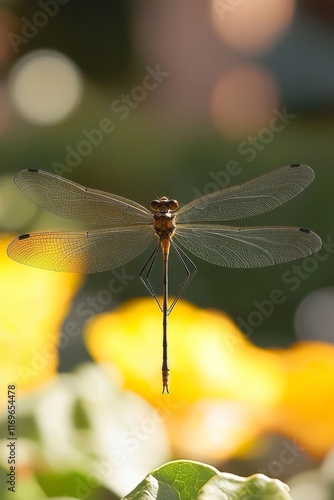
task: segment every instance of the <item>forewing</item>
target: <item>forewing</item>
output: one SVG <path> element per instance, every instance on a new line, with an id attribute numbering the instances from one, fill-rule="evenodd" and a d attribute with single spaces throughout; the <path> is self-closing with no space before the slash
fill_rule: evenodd
<path id="1" fill-rule="evenodd" d="M 154 233 L 152 227 L 119 228 L 104 230 L 100 229 L 88 232 L 42 232 L 23 235 L 13 240 L 8 247 L 7 254 L 14 260 L 23 264 L 48 270 L 88 274 L 111 270 L 122 266 L 136 257 L 144 251 L 153 240 Z"/>
<path id="2" fill-rule="evenodd" d="M 264 267 L 291 261 L 308 256 L 321 249 L 322 242 L 318 235 L 307 229 L 295 227 L 257 227 L 241 228 L 216 225 L 205 225 L 201 226 L 178 227 L 174 238 L 197 257 L 216 265 L 234 268 L 249 268 Z"/>
<path id="3" fill-rule="evenodd" d="M 314 173 L 312 169 L 306 165 L 298 164 L 294 164 L 273 171 L 243 184 L 213 193 L 195 200 L 180 209 L 177 214 L 177 222 L 181 223 L 211 221 L 226 221 L 239 219 L 267 212 L 276 208 L 285 203 L 293 198 L 306 188 L 314 180 Z"/>
<path id="4" fill-rule="evenodd" d="M 110 227 L 116 227 L 121 225 L 144 224 L 153 219 L 151 212 L 144 207 L 137 203 L 119 196 L 105 192 L 87 188 L 56 175 L 41 170 L 33 169 L 21 170 L 13 179 L 17 187 L 27 196 L 43 208 L 56 215 L 74 221 L 89 224 L 103 225 Z"/>

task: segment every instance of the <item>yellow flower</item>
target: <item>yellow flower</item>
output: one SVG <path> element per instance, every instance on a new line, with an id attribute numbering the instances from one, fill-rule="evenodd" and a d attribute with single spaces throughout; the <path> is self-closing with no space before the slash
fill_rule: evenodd
<path id="1" fill-rule="evenodd" d="M 169 319 L 170 394 L 161 396 L 161 367 L 162 337 L 161 314 L 153 300 L 148 298 L 130 301 L 113 312 L 97 316 L 88 324 L 85 335 L 87 347 L 94 359 L 100 362 L 110 362 L 118 367 L 124 378 L 125 387 L 139 393 L 158 409 L 160 416 L 166 423 L 174 449 L 184 453 L 192 453 L 192 457 L 207 459 L 228 456 L 265 428 L 267 415 L 280 399 L 285 379 L 275 354 L 268 353 L 251 345 L 228 316 L 216 311 L 201 309 L 182 300 L 177 305 Z M 193 438 L 196 434 L 196 448 Z"/>
<path id="2" fill-rule="evenodd" d="M 284 351 L 278 351 L 278 355 L 284 367 L 287 376 L 285 388 L 278 408 L 273 416 L 273 429 L 289 436 L 308 453 L 320 457 L 326 454 L 334 445 L 334 345 L 317 342 L 301 342 Z"/>
<path id="3" fill-rule="evenodd" d="M 7 385 L 15 384 L 18 390 L 24 391 L 37 386 L 54 375 L 56 371 L 58 360 L 58 343 L 61 325 L 69 309 L 73 297 L 83 279 L 78 275 L 52 272 L 36 269 L 19 264 L 11 260 L 6 253 L 6 249 L 12 238 L 6 238 L 2 236 L 0 240 L 0 267 L 1 271 L 0 288 L 0 302 L 1 306 L 0 321 L 0 392 L 4 396 Z"/>
<path id="4" fill-rule="evenodd" d="M 334 407 L 334 347 L 318 343 L 301 344 L 286 350 L 267 350 L 256 347 L 247 340 L 228 316 L 217 311 L 201 309 L 184 301 L 179 302 L 169 319 L 170 395 L 161 395 L 162 316 L 153 300 L 148 298 L 130 301 L 112 312 L 95 317 L 88 323 L 85 335 L 87 347 L 94 359 L 100 362 L 109 362 L 117 366 L 124 379 L 124 386 L 140 394 L 154 405 L 167 427 L 175 454 L 203 460 L 221 460 L 235 455 L 248 448 L 249 444 L 270 431 L 280 432 L 297 440 L 298 446 L 305 446 L 307 453 L 325 454 L 334 444 L 334 416 L 330 409 Z"/>
<path id="5" fill-rule="evenodd" d="M 177 305 L 169 319 L 169 335 L 170 391 L 174 399 L 180 399 L 183 403 L 196 401 L 202 397 L 215 398 L 242 398 L 246 400 L 271 403 L 276 401 L 281 389 L 281 382 L 274 365 L 279 365 L 275 356 L 270 357 L 263 351 L 257 349 L 248 342 L 229 317 L 219 312 L 202 309 L 182 300 Z M 120 368 L 125 380 L 125 385 L 153 402 L 161 391 L 162 319 L 155 303 L 150 298 L 131 300 L 111 313 L 102 314 L 91 320 L 87 327 L 85 336 L 90 353 L 97 361 L 110 361 Z"/>

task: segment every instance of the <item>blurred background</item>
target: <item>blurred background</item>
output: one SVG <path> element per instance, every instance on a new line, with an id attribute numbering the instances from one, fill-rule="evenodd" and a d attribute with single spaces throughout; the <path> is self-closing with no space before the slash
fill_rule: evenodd
<path id="1" fill-rule="evenodd" d="M 245 475 L 261 471 L 294 485 L 294 498 L 334 499 L 331 451 L 333 446 L 334 358 L 333 208 L 332 204 L 334 115 L 334 5 L 324 0 L 225 0 L 92 2 L 68 0 L 0 1 L 0 221 L 3 249 L 0 291 L 2 299 L 0 332 L 7 360 L 1 372 L 3 388 L 14 381 L 22 389 L 21 438 L 25 448 L 21 476 L 33 499 L 65 494 L 82 498 L 87 487 L 93 499 L 116 498 L 130 491 L 149 470 L 172 458 L 190 458 L 206 461 L 225 471 Z M 147 257 L 141 256 L 121 270 L 82 278 L 26 268 L 6 259 L 6 246 L 15 235 L 34 230 L 72 229 L 74 225 L 40 210 L 13 186 L 13 174 L 24 168 L 40 168 L 88 186 L 130 198 L 147 207 L 155 196 L 171 196 L 184 204 L 199 196 L 233 185 L 291 163 L 306 163 L 315 170 L 316 180 L 302 195 L 272 213 L 245 220 L 245 225 L 294 225 L 312 228 L 326 242 L 319 254 L 297 262 L 264 269 L 238 270 L 219 268 L 194 258 L 198 271 L 184 298 L 191 303 L 175 307 L 175 323 L 190 318 L 181 331 L 173 330 L 174 312 L 170 318 L 171 332 L 170 345 L 184 333 L 191 343 L 196 324 L 210 343 L 210 320 L 194 323 L 195 314 L 209 314 L 224 339 L 236 334 L 244 354 L 263 356 L 264 369 L 254 377 L 253 392 L 247 384 L 257 363 L 245 370 L 234 340 L 227 351 L 236 364 L 215 375 L 217 389 L 208 389 L 210 377 L 195 381 L 202 348 L 194 346 L 194 379 L 190 373 L 184 344 L 173 355 L 181 377 L 173 376 L 171 399 L 160 399 L 160 317 L 156 304 L 140 300 L 148 295 L 137 277 Z M 102 470 L 101 448 L 89 447 L 94 439 L 106 446 L 106 456 L 124 446 L 129 455 L 120 465 L 115 454 L 112 469 L 87 483 L 96 460 Z M 164 416 L 135 443 L 129 428 L 150 418 L 160 408 Z M 157 338 L 143 350 L 143 336 L 134 337 L 145 318 Z M 49 362 L 45 364 L 37 356 L 46 338 L 53 341 Z M 56 449 L 58 422 L 62 422 L 63 444 L 74 439 L 70 451 Z M 226 370 L 240 379 L 240 386 L 226 389 Z M 38 375 L 20 371 L 31 359 L 38 364 Z M 65 409 L 50 428 L 44 427 L 56 407 Z M 178 267 L 171 265 L 171 283 L 179 284 Z M 94 322 L 102 314 L 107 313 L 107 327 Z M 139 351 L 142 365 L 137 378 L 133 381 Z M 156 358 L 156 371 L 146 366 Z M 39 336 L 28 346 L 24 343 L 35 335 Z M 208 431 L 215 428 L 211 446 Z M 117 338 L 124 352 L 117 354 Z M 192 430 L 187 437 L 182 423 Z M 259 398 L 265 380 L 268 388 Z"/>

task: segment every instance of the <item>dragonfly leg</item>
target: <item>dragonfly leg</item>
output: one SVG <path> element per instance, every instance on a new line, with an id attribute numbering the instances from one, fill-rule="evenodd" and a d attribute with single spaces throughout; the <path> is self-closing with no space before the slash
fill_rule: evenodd
<path id="1" fill-rule="evenodd" d="M 186 275 L 184 280 L 177 295 L 176 296 L 168 309 L 168 315 L 171 313 L 176 304 L 183 294 L 189 285 L 196 273 L 197 269 L 195 265 L 185 252 L 173 241 L 171 242 L 176 253 L 184 267 Z"/>
<path id="2" fill-rule="evenodd" d="M 150 256 L 143 267 L 139 275 L 140 278 L 143 283 L 157 303 L 161 311 L 163 310 L 161 303 L 160 303 L 156 293 L 155 294 L 154 288 L 150 279 L 151 272 L 153 268 L 154 264 L 156 260 L 157 254 L 160 249 L 160 243 L 159 243 Z"/>

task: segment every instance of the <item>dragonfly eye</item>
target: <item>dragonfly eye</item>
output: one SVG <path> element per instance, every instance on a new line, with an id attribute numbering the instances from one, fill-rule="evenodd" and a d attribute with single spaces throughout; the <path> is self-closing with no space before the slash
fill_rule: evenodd
<path id="1" fill-rule="evenodd" d="M 170 211 L 175 211 L 179 208 L 179 204 L 178 204 L 177 200 L 173 199 L 170 199 L 168 202 L 168 206 Z"/>
<path id="2" fill-rule="evenodd" d="M 160 207 L 160 200 L 156 199 L 151 202 L 150 207 L 153 211 L 159 211 Z"/>

